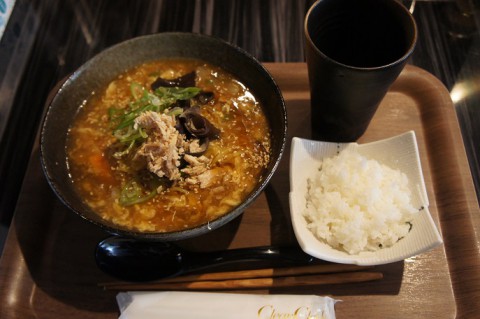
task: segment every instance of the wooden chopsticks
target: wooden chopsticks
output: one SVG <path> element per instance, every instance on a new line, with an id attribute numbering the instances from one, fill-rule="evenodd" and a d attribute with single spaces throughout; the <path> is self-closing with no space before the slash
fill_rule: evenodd
<path id="1" fill-rule="evenodd" d="M 365 267 L 353 265 L 337 264 L 320 264 L 308 266 L 277 268 L 272 268 L 238 271 L 210 273 L 194 275 L 188 275 L 142 283 L 124 282 L 114 282 L 100 284 L 107 290 L 220 290 L 254 289 L 281 287 L 307 286 L 363 282 L 383 279 L 383 273 L 370 270 L 374 267 Z"/>

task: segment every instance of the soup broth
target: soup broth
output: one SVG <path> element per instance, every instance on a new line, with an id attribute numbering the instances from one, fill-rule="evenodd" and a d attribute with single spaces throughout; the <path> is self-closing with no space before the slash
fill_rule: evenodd
<path id="1" fill-rule="evenodd" d="M 67 143 L 68 164 L 73 182 L 77 191 L 87 204 L 104 219 L 132 230 L 151 232 L 167 232 L 188 229 L 216 219 L 240 204 L 252 191 L 258 183 L 269 162 L 271 145 L 269 125 L 260 104 L 249 89 L 231 75 L 220 68 L 198 60 L 172 60 L 168 59 L 144 64 L 122 73 L 101 91 L 92 93 L 91 98 L 81 107 L 69 132 Z"/>

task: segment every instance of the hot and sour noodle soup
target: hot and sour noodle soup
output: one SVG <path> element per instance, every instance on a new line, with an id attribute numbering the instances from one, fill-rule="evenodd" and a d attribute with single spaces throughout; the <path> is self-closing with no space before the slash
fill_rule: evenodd
<path id="1" fill-rule="evenodd" d="M 67 142 L 67 157 L 70 173 L 76 190 L 88 205 L 104 219 L 132 230 L 154 232 L 169 232 L 191 228 L 211 221 L 223 215 L 241 203 L 252 191 L 258 183 L 269 162 L 271 145 L 269 125 L 260 105 L 249 89 L 231 75 L 219 68 L 198 60 L 162 60 L 147 63 L 126 71 L 106 86 L 102 91 L 92 93 L 91 97 L 80 109 L 69 131 Z"/>

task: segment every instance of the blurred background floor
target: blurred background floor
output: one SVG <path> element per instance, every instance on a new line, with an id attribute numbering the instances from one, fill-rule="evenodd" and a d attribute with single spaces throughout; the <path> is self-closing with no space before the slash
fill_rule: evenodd
<path id="1" fill-rule="evenodd" d="M 56 83 L 71 73 L 88 59 L 105 48 L 132 37 L 166 31 L 182 31 L 202 33 L 222 38 L 241 47 L 263 62 L 304 62 L 303 47 L 303 19 L 313 0 L 145 0 L 139 1 L 117 0 L 1 0 L 0 11 L 8 5 L 15 4 L 0 41 L 0 239 L 6 235 L 14 210 L 32 148 L 44 110 L 44 103 L 49 92 Z M 423 0 L 418 2 L 404 1 L 405 5 L 414 8 L 414 16 L 422 31 L 419 35 L 418 45 L 410 63 L 425 69 L 440 79 L 451 93 L 456 109 L 478 197 L 480 185 L 480 10 L 477 0 Z"/>

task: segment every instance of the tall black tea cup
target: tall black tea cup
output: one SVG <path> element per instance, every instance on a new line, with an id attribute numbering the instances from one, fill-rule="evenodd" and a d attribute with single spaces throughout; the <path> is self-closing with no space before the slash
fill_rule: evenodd
<path id="1" fill-rule="evenodd" d="M 312 137 L 316 139 L 335 142 L 355 142 L 366 130 L 381 101 L 406 64 L 408 59 L 414 50 L 417 38 L 417 29 L 414 19 L 406 7 L 395 0 L 317 0 L 309 10 L 305 19 L 306 55 L 311 95 L 311 107 Z"/>

